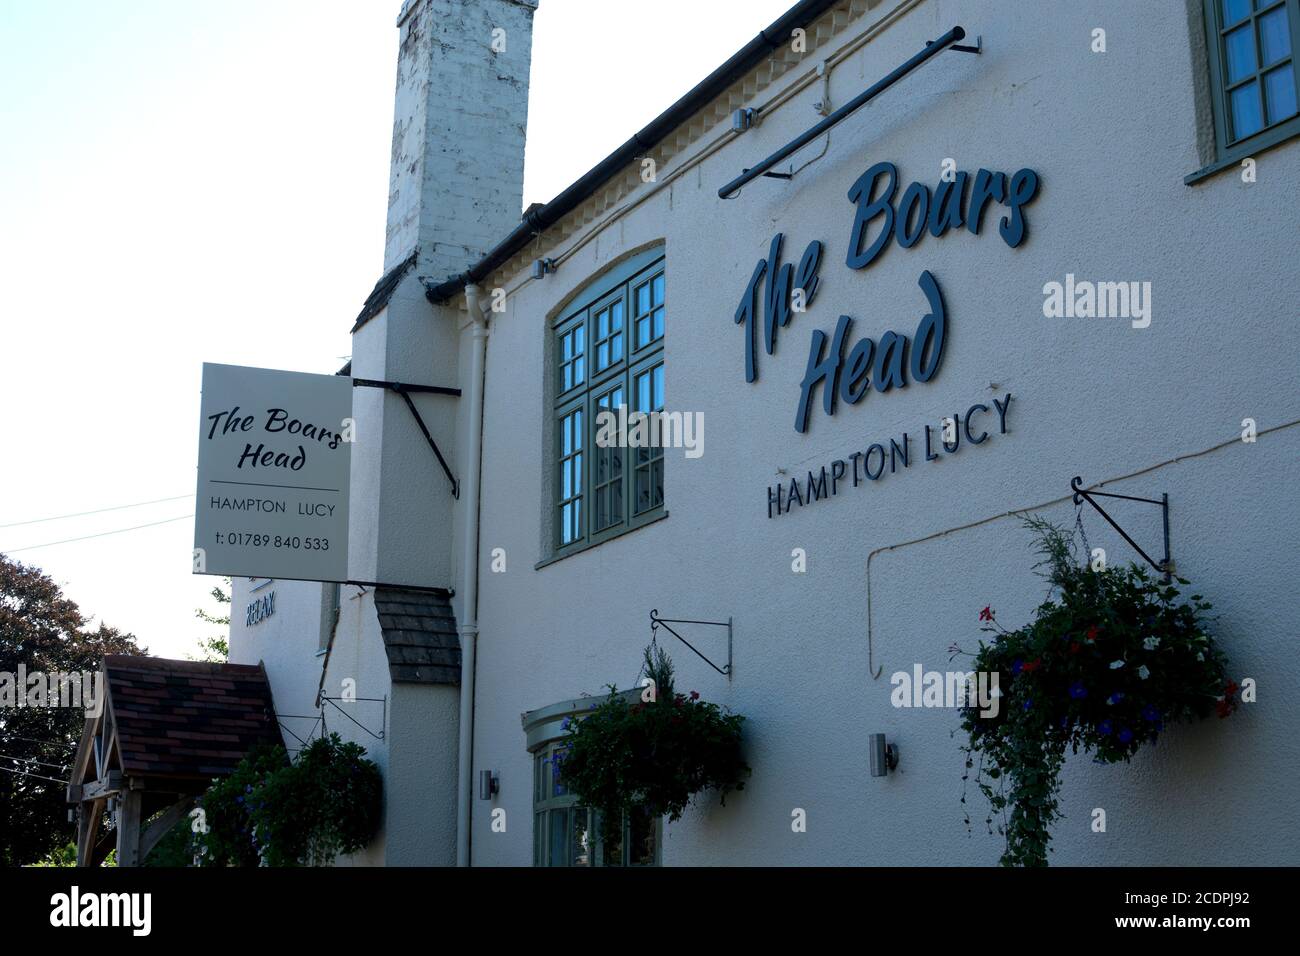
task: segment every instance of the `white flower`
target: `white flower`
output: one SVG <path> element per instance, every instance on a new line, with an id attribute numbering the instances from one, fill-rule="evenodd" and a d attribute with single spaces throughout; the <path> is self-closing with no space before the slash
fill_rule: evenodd
<path id="1" fill-rule="evenodd" d="M 1121 668 L 1125 666 L 1125 661 L 1121 659 L 1113 661 L 1109 664 L 1110 669 L 1117 669 Z"/>
<path id="2" fill-rule="evenodd" d="M 1144 680 L 1148 678 L 1150 673 L 1146 665 L 1141 665 L 1137 672 L 1140 678 Z"/>
<path id="3" fill-rule="evenodd" d="M 1204 662 L 1204 656 L 1203 652 L 1198 652 L 1196 657 L 1199 662 Z"/>
<path id="4" fill-rule="evenodd" d="M 1143 644 L 1144 649 L 1151 651 L 1156 649 L 1160 643 L 1160 638 L 1156 636 L 1150 636 L 1144 639 Z"/>

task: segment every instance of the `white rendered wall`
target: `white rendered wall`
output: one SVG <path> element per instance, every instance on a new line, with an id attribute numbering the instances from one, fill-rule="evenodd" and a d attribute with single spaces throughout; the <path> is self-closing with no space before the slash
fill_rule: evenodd
<path id="1" fill-rule="evenodd" d="M 827 154 L 788 182 L 761 179 L 727 202 L 715 190 L 818 120 L 812 86 L 607 230 L 541 282 L 525 283 L 493 323 L 487 360 L 475 768 L 501 772 L 500 799 L 474 803 L 474 863 L 528 865 L 532 852 L 530 768 L 519 713 L 634 679 L 652 608 L 677 618 L 735 619 L 735 677 L 727 682 L 668 636 L 682 685 L 745 714 L 752 782 L 724 808 L 703 804 L 665 831 L 664 864 L 944 864 L 996 862 L 1002 841 L 981 831 L 983 799 L 971 791 L 975 836 L 963 828 L 956 713 L 892 708 L 888 675 L 916 664 L 945 671 L 949 643 L 977 644 L 977 610 L 991 603 L 1009 628 L 1025 621 L 1044 594 L 1027 533 L 1011 518 L 876 556 L 871 563 L 876 662 L 885 673 L 871 680 L 866 639 L 866 566 L 871 551 L 1067 495 L 1074 474 L 1091 484 L 1231 441 L 1249 417 L 1263 430 L 1298 420 L 1294 199 L 1300 192 L 1300 143 L 1258 155 L 1258 182 L 1246 184 L 1232 171 L 1190 188 L 1182 178 L 1206 163 L 1196 139 L 1203 128 L 1184 4 L 1055 3 L 1035 17 L 1020 4 L 926 0 L 834 71 L 831 102 L 838 107 L 958 22 L 985 43 L 982 56 L 945 53 L 834 130 Z M 1067 762 L 1054 864 L 1284 864 L 1298 857 L 1293 770 L 1300 756 L 1289 689 L 1300 679 L 1288 600 L 1298 565 L 1291 527 L 1300 502 L 1294 475 L 1300 426 L 1163 467 L 1106 490 L 1171 499 L 1172 551 L 1180 572 L 1214 603 L 1234 676 L 1259 680 L 1261 699 L 1231 718 L 1173 729 L 1126 767 Z M 626 252 L 659 239 L 667 241 L 667 408 L 705 411 L 705 455 L 693 461 L 668 453 L 665 520 L 539 570 L 548 506 L 541 493 L 551 414 L 542 405 L 546 319 L 565 297 Z M 995 206 L 980 237 L 961 230 L 888 251 L 860 273 L 843 265 L 854 210 L 845 193 L 874 161 L 897 163 L 902 183 L 937 184 L 945 156 L 967 171 L 1037 169 L 1042 187 L 1028 210 L 1029 238 L 1014 250 L 997 237 Z M 852 314 L 856 336 L 912 331 L 925 309 L 916 278 L 927 268 L 941 284 L 950 323 L 942 368 L 931 382 L 868 397 L 828 418 L 816 406 L 806 435 L 792 428 L 811 335 Z M 745 283 L 775 231 L 785 232 L 788 263 L 814 238 L 827 244 L 817 301 L 781 331 L 776 355 L 760 354 L 760 381 L 745 383 L 741 331 L 731 320 Z M 816 468 L 907 430 L 914 440 L 912 467 L 769 521 L 765 493 L 780 469 Z M 1148 329 L 1121 319 L 1044 319 L 1042 287 L 1069 274 L 1092 280 L 1152 282 L 1154 309 Z M 1007 432 L 933 463 L 916 454 L 919 426 L 1012 393 Z M 867 775 L 866 734 L 885 731 L 901 748 L 900 772 L 881 780 Z M 1159 512 L 1117 502 L 1125 527 L 1159 553 Z M 1117 561 L 1134 556 L 1094 513 L 1084 515 L 1090 539 Z M 1089 832 L 1091 808 L 1107 809 L 1108 833 Z M 507 832 L 490 832 L 490 806 L 507 809 Z M 1108 53 L 1089 51 L 1094 27 L 1107 29 Z M 807 574 L 791 573 L 791 549 L 807 550 Z M 488 572 L 495 547 L 508 553 L 507 573 Z M 791 833 L 792 809 L 807 810 L 807 834 Z M 725 643 L 704 631 L 697 645 L 719 655 Z M 784 165 L 798 166 L 822 149 L 819 140 Z M 1068 503 L 1042 513 L 1070 524 Z M 862 25 L 900 5 L 883 3 Z"/>

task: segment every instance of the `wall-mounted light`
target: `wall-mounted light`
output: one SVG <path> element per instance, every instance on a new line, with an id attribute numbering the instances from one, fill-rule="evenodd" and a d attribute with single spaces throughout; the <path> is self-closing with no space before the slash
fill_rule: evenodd
<path id="1" fill-rule="evenodd" d="M 479 796 L 481 800 L 491 800 L 499 791 L 499 776 L 490 770 L 481 770 L 479 776 Z"/>
<path id="2" fill-rule="evenodd" d="M 755 110 L 751 108 L 739 108 L 733 111 L 732 118 L 732 127 L 734 131 L 742 132 L 753 127 L 755 120 Z"/>
<path id="3" fill-rule="evenodd" d="M 870 767 L 870 772 L 873 777 L 883 777 L 898 766 L 898 749 L 895 744 L 887 743 L 884 733 L 875 733 L 868 736 Z"/>
<path id="4" fill-rule="evenodd" d="M 556 265 L 553 259 L 549 258 L 541 258 L 534 261 L 532 269 L 532 277 L 535 279 L 542 279 L 545 275 L 556 271 Z"/>

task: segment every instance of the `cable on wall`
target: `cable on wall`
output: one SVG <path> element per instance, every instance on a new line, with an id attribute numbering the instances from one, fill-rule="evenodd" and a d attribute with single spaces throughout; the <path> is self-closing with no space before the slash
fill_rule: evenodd
<path id="1" fill-rule="evenodd" d="M 1073 499 L 1070 493 L 1038 504 L 1010 510 L 910 540 L 877 548 L 869 553 L 866 564 L 868 671 L 874 681 L 883 673 L 883 665 L 878 669 L 874 667 L 874 657 L 870 569 L 872 559 L 880 553 L 899 549 L 984 525 L 1002 519 L 1044 509 Z M 1185 454 L 1097 483 L 1090 487 L 1096 488 L 1144 475 L 1169 465 L 1204 456 L 1229 446 L 1242 443 L 1238 436 L 1200 451 Z M 1279 425 L 1258 431 L 1257 437 L 1299 425 L 1300 418 Z"/>

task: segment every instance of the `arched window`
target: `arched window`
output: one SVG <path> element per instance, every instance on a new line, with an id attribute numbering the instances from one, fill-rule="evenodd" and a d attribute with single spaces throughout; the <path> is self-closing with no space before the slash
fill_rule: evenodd
<path id="1" fill-rule="evenodd" d="M 554 383 L 553 429 L 555 474 L 553 541 L 556 556 L 582 549 L 664 515 L 664 456 L 662 447 L 629 447 L 625 440 L 630 430 L 602 428 L 602 424 L 635 423 L 637 414 L 659 413 L 664 407 L 665 272 L 663 247 L 659 246 L 630 257 L 581 290 L 552 323 L 551 373 Z"/>

